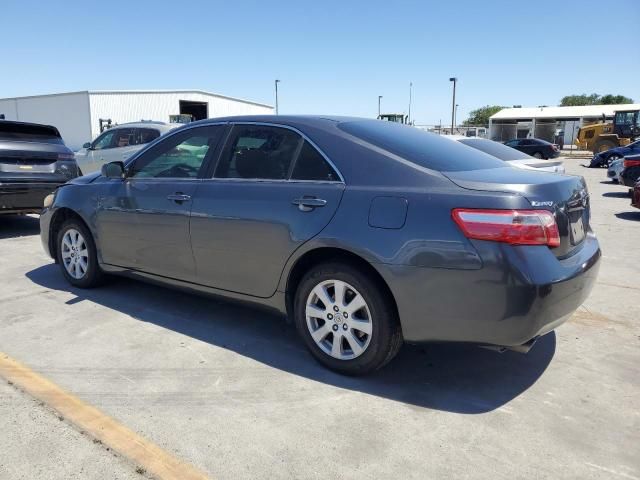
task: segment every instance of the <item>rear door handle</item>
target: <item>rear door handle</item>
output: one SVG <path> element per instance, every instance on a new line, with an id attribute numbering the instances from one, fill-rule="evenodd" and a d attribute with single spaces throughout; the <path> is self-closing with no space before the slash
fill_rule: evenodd
<path id="1" fill-rule="evenodd" d="M 303 197 L 292 200 L 293 205 L 297 205 L 300 211 L 308 212 L 316 208 L 325 206 L 327 203 L 327 201 L 323 199 L 315 197 Z"/>
<path id="2" fill-rule="evenodd" d="M 177 203 L 180 203 L 188 201 L 192 198 L 191 197 L 190 195 L 183 194 L 178 192 L 179 193 L 167 195 L 167 200 L 173 201 Z"/>

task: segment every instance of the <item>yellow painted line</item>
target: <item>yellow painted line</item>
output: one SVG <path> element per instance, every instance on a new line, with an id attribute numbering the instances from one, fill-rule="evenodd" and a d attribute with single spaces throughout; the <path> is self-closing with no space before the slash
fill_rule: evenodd
<path id="1" fill-rule="evenodd" d="M 150 474 L 162 480 L 208 480 L 207 476 L 193 466 L 178 459 L 97 409 L 85 403 L 81 400 L 0 351 L 0 376 L 49 406 L 78 428 L 137 465 L 143 468 Z"/>

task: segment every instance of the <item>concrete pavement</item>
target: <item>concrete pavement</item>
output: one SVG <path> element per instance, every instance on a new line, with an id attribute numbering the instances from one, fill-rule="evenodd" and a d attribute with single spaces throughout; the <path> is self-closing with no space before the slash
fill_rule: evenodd
<path id="1" fill-rule="evenodd" d="M 391 365 L 372 376 L 354 379 L 339 376 L 316 365 L 285 321 L 262 311 L 117 278 L 98 290 L 85 291 L 71 288 L 40 247 L 36 219 L 0 219 L 0 270 L 7 281 L 0 291 L 0 349 L 215 479 L 374 478 L 603 478 L 640 479 L 640 402 L 638 305 L 640 301 L 638 274 L 640 211 L 633 211 L 622 187 L 606 183 L 606 171 L 581 168 L 577 159 L 565 159 L 566 171 L 586 176 L 592 196 L 593 221 L 604 251 L 599 281 L 591 297 L 569 322 L 539 341 L 528 355 L 493 352 L 459 344 L 404 348 Z M 42 478 L 38 465 L 66 461 L 86 446 L 68 440 L 73 433 L 51 432 L 51 450 L 43 449 L 31 472 L 24 466 L 28 478 Z M 8 460 L 11 464 L 28 451 L 11 428 L 8 442 L 17 453 Z M 18 420 L 26 430 L 37 428 L 27 415 Z M 12 415 L 12 404 L 0 403 L 0 416 Z M 114 457 L 113 472 L 122 466 Z"/>

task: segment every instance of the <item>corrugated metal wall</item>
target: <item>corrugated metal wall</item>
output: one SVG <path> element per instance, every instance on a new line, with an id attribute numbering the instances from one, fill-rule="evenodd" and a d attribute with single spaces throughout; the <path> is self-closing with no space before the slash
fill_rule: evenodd
<path id="1" fill-rule="evenodd" d="M 179 100 L 207 102 L 209 118 L 233 115 L 262 114 L 273 114 L 273 108 L 200 93 L 158 92 L 90 92 L 91 116 L 91 127 L 94 138 L 99 132 L 99 118 L 110 119 L 118 124 L 143 120 L 169 121 L 169 115 L 180 113 L 179 106 Z"/>
<path id="2" fill-rule="evenodd" d="M 89 97 L 87 92 L 28 97 L 0 100 L 0 113 L 5 114 L 5 119 L 53 125 L 58 128 L 66 144 L 73 150 L 79 149 L 83 143 L 92 140 L 89 116 Z"/>

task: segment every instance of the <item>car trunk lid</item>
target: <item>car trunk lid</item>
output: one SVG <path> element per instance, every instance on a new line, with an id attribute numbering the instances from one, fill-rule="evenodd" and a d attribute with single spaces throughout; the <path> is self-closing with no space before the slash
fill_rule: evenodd
<path id="1" fill-rule="evenodd" d="M 516 193 L 526 198 L 531 204 L 532 208 L 549 210 L 554 213 L 560 234 L 560 246 L 553 248 L 554 254 L 561 258 L 568 256 L 583 243 L 589 228 L 590 214 L 589 197 L 585 181 L 582 177 L 535 171 L 527 169 L 499 168 L 478 170 L 449 172 L 442 172 L 447 178 L 460 187 L 471 190 Z"/>

